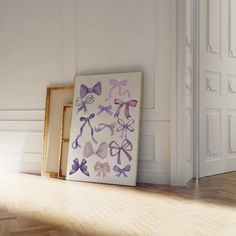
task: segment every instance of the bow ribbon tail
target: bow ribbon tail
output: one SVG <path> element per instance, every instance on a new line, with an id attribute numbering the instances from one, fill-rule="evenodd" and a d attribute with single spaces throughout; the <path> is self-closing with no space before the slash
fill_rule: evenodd
<path id="1" fill-rule="evenodd" d="M 127 178 L 127 174 L 126 174 L 124 169 L 122 169 L 120 173 L 120 176 L 122 173 L 124 177 Z"/>
<path id="2" fill-rule="evenodd" d="M 72 146 L 75 150 L 78 146 L 80 149 L 81 146 L 78 142 L 79 138 L 81 137 L 83 133 L 83 129 L 87 122 L 86 120 L 85 123 L 81 126 L 80 131 L 80 133 L 76 138 L 72 145 Z"/>
<path id="3" fill-rule="evenodd" d="M 122 93 L 120 94 L 123 95 L 127 94 L 129 98 L 130 97 L 131 97 L 130 91 L 128 89 L 126 90 Z"/>
<path id="4" fill-rule="evenodd" d="M 132 159 L 132 157 L 129 152 L 122 148 L 123 153 L 124 152 L 130 162 Z"/>
<path id="5" fill-rule="evenodd" d="M 98 176 L 100 177 L 101 175 L 102 170 L 100 169 L 99 168 L 97 175 Z"/>
<path id="6" fill-rule="evenodd" d="M 121 153 L 120 154 L 121 150 L 122 149 L 120 149 L 117 155 L 117 164 L 121 164 L 121 159 L 120 155 Z"/>
<path id="7" fill-rule="evenodd" d="M 90 121 L 88 121 L 88 124 L 90 128 L 91 132 L 91 137 L 95 144 L 96 143 L 97 145 L 97 142 L 95 138 L 94 137 L 94 130 L 92 126 L 91 125 Z"/>
<path id="8" fill-rule="evenodd" d="M 128 120 L 130 117 L 131 117 L 129 111 L 129 105 L 130 107 L 129 103 L 126 103 L 125 110 L 125 115 Z"/>
<path id="9" fill-rule="evenodd" d="M 120 113 L 121 108 L 123 107 L 123 104 L 120 104 L 117 109 L 117 110 L 114 115 L 114 117 L 118 118 Z"/>
<path id="10" fill-rule="evenodd" d="M 101 114 L 102 113 L 102 109 L 101 108 L 99 112 L 97 112 L 97 116 Z"/>
<path id="11" fill-rule="evenodd" d="M 77 108 L 77 113 L 81 111 L 83 108 L 84 110 L 84 104 L 82 105 L 81 106 Z"/>
<path id="12" fill-rule="evenodd" d="M 108 97 L 104 100 L 107 101 L 112 97 L 112 91 L 116 88 L 117 84 L 115 84 L 110 88 Z"/>

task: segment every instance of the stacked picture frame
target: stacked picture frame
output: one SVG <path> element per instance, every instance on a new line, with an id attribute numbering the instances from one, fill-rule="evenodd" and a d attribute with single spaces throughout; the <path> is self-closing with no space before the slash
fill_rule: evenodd
<path id="1" fill-rule="evenodd" d="M 80 75 L 76 76 L 74 85 L 48 87 L 47 92 L 45 118 L 44 141 L 42 169 L 41 174 L 45 176 L 53 177 L 70 180 L 112 184 L 135 186 L 136 184 L 138 161 L 139 139 L 142 83 L 142 72 L 129 72 L 127 73 L 97 74 L 95 75 Z"/>

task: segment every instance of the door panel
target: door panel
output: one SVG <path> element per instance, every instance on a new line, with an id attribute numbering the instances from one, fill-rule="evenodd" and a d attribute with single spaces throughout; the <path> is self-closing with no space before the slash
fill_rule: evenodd
<path id="1" fill-rule="evenodd" d="M 236 170 L 236 75 L 236 17 L 236 0 L 231 0 L 227 1 L 223 0 L 200 0 L 199 5 L 199 87 L 199 167 L 200 177 Z"/>

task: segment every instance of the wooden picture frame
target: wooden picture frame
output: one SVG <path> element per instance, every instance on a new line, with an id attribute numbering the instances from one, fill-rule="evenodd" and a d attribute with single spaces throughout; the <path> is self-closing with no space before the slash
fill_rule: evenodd
<path id="1" fill-rule="evenodd" d="M 72 104 L 65 104 L 63 107 L 63 109 L 61 121 L 61 126 L 60 145 L 59 159 L 58 172 L 58 178 L 65 179 L 66 175 L 67 161 L 68 157 L 69 143 L 70 129 L 71 125 L 72 109 Z"/>
<path id="2" fill-rule="evenodd" d="M 94 75 L 78 75 L 75 80 L 74 96 L 70 136 L 69 149 L 66 180 L 70 180 L 92 182 L 112 184 L 135 186 L 136 184 L 138 160 L 139 140 L 142 88 L 142 72 L 130 72 L 128 73 L 98 74 Z"/>
<path id="3" fill-rule="evenodd" d="M 64 86 L 56 86 L 48 87 L 47 90 L 46 104 L 45 117 L 44 134 L 43 157 L 42 162 L 41 175 L 53 177 L 58 177 L 58 167 L 59 159 L 60 145 L 61 123 L 61 119 L 64 105 L 69 104 L 73 102 L 73 97 L 74 85 L 66 85 Z"/>

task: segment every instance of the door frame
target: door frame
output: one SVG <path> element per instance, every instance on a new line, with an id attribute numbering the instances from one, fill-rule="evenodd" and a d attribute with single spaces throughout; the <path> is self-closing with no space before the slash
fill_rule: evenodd
<path id="1" fill-rule="evenodd" d="M 185 100 L 185 89 L 186 83 L 185 79 L 186 51 L 186 0 L 175 0 L 176 8 L 176 36 L 175 40 L 176 46 L 175 62 L 175 68 L 173 68 L 175 73 L 172 77 L 171 84 L 171 146 L 170 169 L 170 186 L 182 186 L 186 185 L 185 172 L 184 166 L 185 160 L 185 139 L 183 130 L 185 126 L 184 118 Z M 198 178 L 199 174 L 199 158 L 198 154 L 199 150 L 199 91 L 199 54 L 199 27 L 198 23 L 199 13 L 199 0 L 192 0 L 192 17 L 193 23 L 192 27 L 193 61 L 192 82 L 193 100 L 193 147 L 193 163 L 192 161 L 193 169 L 193 178 Z"/>

